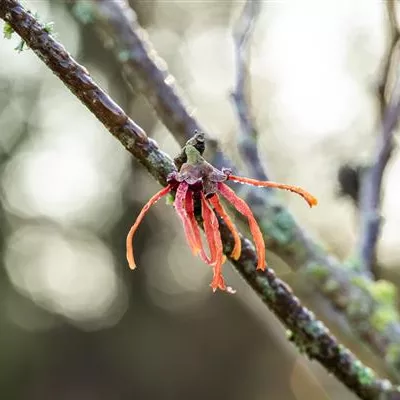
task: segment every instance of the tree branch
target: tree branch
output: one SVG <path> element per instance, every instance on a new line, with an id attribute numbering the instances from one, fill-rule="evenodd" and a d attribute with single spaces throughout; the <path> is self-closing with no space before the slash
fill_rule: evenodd
<path id="1" fill-rule="evenodd" d="M 400 110 L 400 76 L 398 71 L 396 71 L 396 80 L 388 104 L 385 95 L 389 82 L 391 69 L 394 64 L 395 49 L 400 36 L 397 27 L 395 12 L 395 0 L 387 0 L 386 3 L 390 24 L 391 38 L 388 54 L 385 63 L 381 81 L 378 88 L 378 97 L 380 102 L 381 120 L 380 132 L 375 146 L 376 150 L 372 166 L 365 173 L 361 181 L 360 202 L 360 232 L 359 255 L 360 268 L 363 273 L 369 276 L 373 276 L 372 268 L 375 263 L 376 248 L 380 232 L 382 219 L 380 213 L 382 182 L 384 172 L 391 155 L 393 148 L 393 141 L 394 131 L 398 121 Z"/>
<path id="2" fill-rule="evenodd" d="M 388 0 L 385 2 L 386 8 L 386 12 L 388 20 L 388 25 L 390 38 L 389 39 L 389 44 L 386 56 L 383 61 L 382 72 L 380 81 L 378 85 L 377 92 L 379 98 L 380 104 L 381 117 L 383 116 L 387 105 L 386 94 L 388 83 L 390 78 L 390 74 L 394 60 L 396 46 L 400 37 L 400 32 L 399 34 L 396 12 L 396 0 Z"/>
<path id="3" fill-rule="evenodd" d="M 0 15 L 41 59 L 51 69 L 97 118 L 148 170 L 161 184 L 165 184 L 166 175 L 175 169 L 172 159 L 161 152 L 154 141 L 148 138 L 142 129 L 132 121 L 116 103 L 92 80 L 87 71 L 74 60 L 59 43 L 54 40 L 45 30 L 43 26 L 15 0 L 0 0 Z M 390 382 L 377 379 L 371 369 L 366 367 L 349 351 L 339 344 L 324 325 L 314 317 L 312 313 L 303 307 L 287 285 L 277 278 L 271 269 L 265 272 L 256 271 L 257 258 L 253 245 L 242 237 L 242 255 L 239 260 L 234 262 L 237 269 L 264 301 L 293 333 L 292 340 L 311 358 L 317 360 L 346 385 L 363 399 L 378 399 L 383 395 L 387 398 L 395 399 L 400 393 Z M 226 247 L 232 247 L 232 239 L 228 228 L 221 221 L 221 235 Z"/>
<path id="4" fill-rule="evenodd" d="M 0 15 L 36 54 L 64 83 L 70 90 L 125 147 L 160 183 L 165 184 L 165 175 L 174 170 L 172 160 L 164 153 L 160 151 L 156 142 L 148 138 L 143 129 L 128 117 L 125 113 L 92 79 L 85 68 L 78 64 L 69 54 L 62 45 L 55 41 L 41 24 L 16 1 L 8 1 L 0 0 Z"/>
<path id="5" fill-rule="evenodd" d="M 382 288 L 380 283 L 376 283 L 367 277 L 361 277 L 326 251 L 303 231 L 285 207 L 273 196 L 260 195 L 259 191 L 250 188 L 241 194 L 250 205 L 263 233 L 267 248 L 277 254 L 293 268 L 304 271 L 310 284 L 327 300 L 348 323 L 352 329 L 386 365 L 389 372 L 398 378 L 400 377 L 400 322 L 396 307 L 395 294 L 383 298 L 378 295 Z M 153 106 L 161 120 L 169 129 L 179 143 L 183 146 L 194 130 L 203 131 L 180 99 L 173 79 L 149 43 L 138 23 L 135 14 L 124 1 L 93 0 L 89 1 L 71 0 L 74 14 L 81 23 L 90 23 L 94 30 L 111 45 L 116 57 L 121 63 L 122 68 L 130 83 L 139 85 L 141 91 Z M 219 168 L 232 165 L 217 148 L 213 162 Z M 212 146 L 216 146 L 216 142 L 212 141 Z"/>
<path id="6" fill-rule="evenodd" d="M 268 179 L 260 159 L 257 147 L 257 130 L 253 122 L 248 104 L 246 100 L 246 80 L 247 76 L 246 55 L 247 46 L 257 17 L 260 11 L 261 5 L 259 0 L 247 0 L 239 17 L 234 27 L 233 36 L 235 47 L 236 83 L 234 90 L 231 94 L 240 125 L 240 129 L 238 137 L 238 147 L 241 155 L 247 167 L 249 167 L 251 176 L 259 180 L 268 180 Z"/>

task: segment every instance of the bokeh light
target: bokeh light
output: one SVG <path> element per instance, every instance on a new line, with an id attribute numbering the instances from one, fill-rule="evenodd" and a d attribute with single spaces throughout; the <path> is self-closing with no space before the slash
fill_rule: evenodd
<path id="1" fill-rule="evenodd" d="M 71 234 L 63 234 L 51 227 L 42 227 L 22 227 L 9 238 L 5 260 L 5 264 L 8 275 L 15 286 L 39 305 L 49 310 L 63 315 L 76 322 L 81 322 L 84 327 L 86 322 L 99 328 L 116 323 L 125 311 L 127 306 L 126 289 L 116 274 L 111 254 L 105 245 L 93 236 L 82 232 Z"/>

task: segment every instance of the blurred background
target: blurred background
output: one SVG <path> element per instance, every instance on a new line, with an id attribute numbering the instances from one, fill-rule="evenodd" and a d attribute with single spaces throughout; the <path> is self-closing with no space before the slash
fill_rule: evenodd
<path id="1" fill-rule="evenodd" d="M 160 187 L 37 58 L 31 51 L 15 52 L 18 38 L 0 41 L 0 399 L 78 400 L 135 399 L 355 399 L 336 379 L 328 375 L 318 364 L 309 362 L 287 341 L 284 329 L 227 263 L 225 267 L 226 281 L 238 291 L 235 297 L 210 291 L 211 269 L 192 257 L 173 209 L 160 202 L 147 216 L 134 241 L 138 270 L 130 271 L 125 260 L 125 235 L 143 205 Z M 264 2 L 252 39 L 251 62 L 251 107 L 260 134 L 259 151 L 272 179 L 303 186 L 318 197 L 321 205 L 310 211 L 298 197 L 281 193 L 281 197 L 304 227 L 340 258 L 349 257 L 357 237 L 357 211 L 351 199 L 339 196 L 338 170 L 345 165 L 359 166 L 369 162 L 380 122 L 379 101 L 375 94 L 390 36 L 384 1 L 284 0 Z M 166 62 L 202 124 L 219 140 L 230 157 L 240 163 L 235 143 L 239 125 L 230 99 L 235 77 L 232 25 L 245 3 L 237 1 L 147 0 L 130 2 L 154 46 Z M 54 21 L 56 36 L 114 99 L 173 157 L 179 150 L 177 143 L 158 120 L 142 96 L 130 92 L 114 59 L 90 29 L 78 25 L 63 1 L 24 1 L 25 6 L 39 13 L 41 21 Z M 378 249 L 380 275 L 398 281 L 400 207 L 400 159 L 395 153 L 385 173 L 383 211 L 385 221 Z M 312 306 L 313 294 L 304 290 L 288 267 L 268 251 L 268 259 L 282 277 L 294 285 L 302 299 Z M 341 331 L 334 331 L 368 363 L 378 368 L 377 360 L 356 345 L 358 340 Z M 319 316 L 329 324 L 327 310 L 319 310 Z"/>

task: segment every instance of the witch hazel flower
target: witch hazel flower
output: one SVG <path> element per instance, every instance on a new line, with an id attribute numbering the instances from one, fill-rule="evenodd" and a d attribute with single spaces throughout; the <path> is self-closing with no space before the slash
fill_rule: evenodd
<path id="1" fill-rule="evenodd" d="M 264 271 L 266 267 L 264 238 L 250 208 L 244 200 L 237 196 L 234 191 L 224 182 L 231 181 L 262 187 L 269 187 L 289 190 L 303 197 L 310 207 L 317 205 L 317 199 L 300 187 L 268 181 L 260 181 L 244 177 L 233 175 L 230 169 L 218 170 L 205 160 L 195 146 L 188 143 L 184 148 L 186 161 L 180 168 L 179 172 L 175 171 L 168 176 L 167 181 L 168 185 L 155 194 L 144 206 L 130 230 L 126 240 L 128 262 L 131 269 L 136 268 L 132 240 L 138 227 L 151 206 L 164 196 L 171 192 L 176 192 L 174 203 L 175 210 L 182 222 L 186 238 L 193 255 L 198 256 L 207 264 L 213 268 L 213 278 L 210 285 L 214 292 L 218 289 L 225 291 L 234 292 L 231 288 L 226 285 L 222 273 L 222 266 L 226 259 L 224 254 L 217 215 L 223 220 L 233 236 L 234 245 L 230 255 L 234 260 L 239 260 L 241 253 L 241 240 L 235 225 L 220 202 L 220 195 L 224 198 L 240 213 L 247 218 L 257 253 L 257 269 Z M 195 204 L 201 204 L 201 214 L 203 221 L 204 234 L 209 250 L 207 254 L 195 213 Z"/>

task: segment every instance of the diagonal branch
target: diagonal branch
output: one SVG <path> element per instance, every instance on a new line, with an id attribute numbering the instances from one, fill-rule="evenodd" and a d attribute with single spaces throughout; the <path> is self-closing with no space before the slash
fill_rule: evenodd
<path id="1" fill-rule="evenodd" d="M 304 232 L 284 206 L 274 196 L 260 196 L 260 193 L 250 188 L 242 195 L 250 205 L 262 231 L 268 249 L 276 253 L 294 269 L 301 269 L 307 276 L 309 282 L 336 310 L 340 321 L 344 319 L 352 329 L 386 365 L 389 372 L 398 378 L 400 377 L 400 322 L 396 307 L 395 290 L 390 291 L 393 295 L 380 297 L 376 294 L 381 293 L 382 283 L 375 283 L 367 276 L 362 277 L 348 268 L 325 250 L 322 245 L 312 239 Z M 193 117 L 180 99 L 174 80 L 149 43 L 134 14 L 125 1 L 91 0 L 84 1 L 70 0 L 74 14 L 82 24 L 91 23 L 94 30 L 110 44 L 130 84 L 137 84 L 144 95 L 153 106 L 162 122 L 166 125 L 182 147 L 195 130 L 202 131 L 199 124 Z M 232 165 L 217 148 L 213 161 L 218 168 Z M 390 283 L 384 282 L 385 288 L 391 288 Z M 212 141 L 212 146 L 216 146 L 216 142 Z"/>
<path id="2" fill-rule="evenodd" d="M 400 112 L 400 74 L 394 57 L 398 58 L 395 52 L 400 37 L 397 26 L 395 4 L 395 0 L 387 0 L 386 3 L 389 20 L 391 40 L 389 47 L 389 51 L 385 61 L 382 78 L 378 88 L 378 97 L 380 102 L 381 120 L 380 132 L 376 144 L 373 165 L 365 172 L 361 183 L 360 200 L 360 236 L 359 251 L 360 265 L 362 272 L 369 276 L 373 276 L 372 267 L 375 262 L 376 248 L 380 232 L 382 219 L 380 214 L 382 181 L 384 172 L 393 150 L 394 131 L 397 125 Z M 392 90 L 389 102 L 387 102 L 385 94 L 388 88 L 392 68 L 396 66 L 396 80 Z"/>
<path id="3" fill-rule="evenodd" d="M 51 69 L 94 115 L 147 169 L 161 184 L 165 184 L 166 175 L 175 169 L 172 159 L 161 152 L 155 142 L 147 137 L 143 130 L 130 119 L 125 113 L 92 79 L 86 70 L 75 61 L 58 42 L 48 34 L 42 25 L 15 0 L 0 0 L 0 17 L 10 25 L 45 64 Z M 255 270 L 257 258 L 253 245 L 247 240 L 242 238 L 242 257 L 234 263 L 236 268 L 277 316 L 293 333 L 293 341 L 312 358 L 317 360 L 346 385 L 351 390 L 363 399 L 377 399 L 383 397 L 390 399 L 397 399 L 400 392 L 387 381 L 380 380 L 349 351 L 339 344 L 324 325 L 309 311 L 303 307 L 287 285 L 276 277 L 272 270 L 261 272 Z M 231 246 L 232 238 L 226 225 L 221 222 L 221 235 L 226 246 Z"/>
<path id="4" fill-rule="evenodd" d="M 250 175 L 259 180 L 269 180 L 262 165 L 257 147 L 257 130 L 253 122 L 248 104 L 246 100 L 246 85 L 248 70 L 246 63 L 246 53 L 249 40 L 257 17 L 260 11 L 261 5 L 259 0 L 247 0 L 239 17 L 235 25 L 233 35 L 235 50 L 236 80 L 236 84 L 231 96 L 234 102 L 235 109 L 239 120 L 240 128 L 238 136 L 238 145 L 240 153 L 246 165 L 250 170 Z"/>

